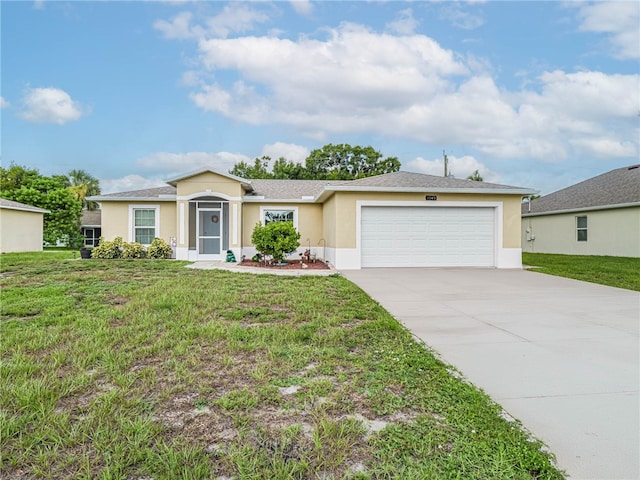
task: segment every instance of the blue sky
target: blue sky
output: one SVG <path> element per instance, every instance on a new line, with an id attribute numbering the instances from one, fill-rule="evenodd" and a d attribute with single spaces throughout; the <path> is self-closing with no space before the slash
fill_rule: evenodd
<path id="1" fill-rule="evenodd" d="M 122 2 L 1 2 L 1 161 L 36 168 L 46 175 L 82 168 L 99 178 L 104 193 L 162 185 L 165 179 L 206 166 L 226 172 L 236 162 L 266 155 L 302 162 L 311 150 L 332 142 L 372 146 L 387 156 L 399 157 L 403 170 L 442 175 L 442 150 L 447 152 L 453 174 L 462 179 L 477 169 L 487 181 L 534 188 L 545 194 L 612 169 L 637 163 L 640 151 L 640 2 L 339 2 L 335 1 L 249 2 L 154 1 Z"/>

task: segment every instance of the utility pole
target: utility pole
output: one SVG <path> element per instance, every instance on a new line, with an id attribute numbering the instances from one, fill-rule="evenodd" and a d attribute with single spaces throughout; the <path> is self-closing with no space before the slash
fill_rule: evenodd
<path id="1" fill-rule="evenodd" d="M 448 158 L 445 152 L 445 150 L 443 150 L 444 162 L 444 177 L 446 178 L 448 175 Z"/>

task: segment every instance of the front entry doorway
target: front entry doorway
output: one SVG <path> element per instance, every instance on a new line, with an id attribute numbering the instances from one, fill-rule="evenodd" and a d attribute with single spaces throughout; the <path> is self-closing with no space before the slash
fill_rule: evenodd
<path id="1" fill-rule="evenodd" d="M 229 248 L 230 214 L 228 200 L 214 196 L 206 196 L 191 200 L 189 204 L 188 220 L 189 250 L 188 260 L 199 261 L 221 261 L 225 259 L 226 252 Z"/>
<path id="2" fill-rule="evenodd" d="M 198 237 L 198 258 L 203 259 L 217 260 L 221 258 L 223 225 L 223 209 L 207 209 L 198 209 L 198 223 L 197 227 Z"/>

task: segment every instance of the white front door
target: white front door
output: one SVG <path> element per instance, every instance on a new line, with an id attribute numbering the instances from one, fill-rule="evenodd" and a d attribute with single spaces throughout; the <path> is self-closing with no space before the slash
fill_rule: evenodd
<path id="1" fill-rule="evenodd" d="M 205 260 L 220 260 L 222 257 L 222 228 L 223 222 L 222 213 L 222 209 L 198 209 L 198 222 L 197 226 L 198 236 L 197 248 L 198 254 L 198 259 Z"/>

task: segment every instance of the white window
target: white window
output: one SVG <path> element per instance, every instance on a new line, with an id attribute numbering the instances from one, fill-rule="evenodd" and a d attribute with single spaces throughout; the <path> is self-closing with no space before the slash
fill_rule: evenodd
<path id="1" fill-rule="evenodd" d="M 130 237 L 129 241 L 132 241 L 147 245 L 151 244 L 154 238 L 159 236 L 159 206 L 155 205 L 131 205 L 129 211 Z"/>
<path id="2" fill-rule="evenodd" d="M 587 242 L 587 216 L 576 216 L 577 238 L 577 242 Z"/>
<path id="3" fill-rule="evenodd" d="M 263 225 L 275 222 L 293 222 L 294 228 L 298 228 L 298 207 L 282 206 L 284 207 L 261 207 L 261 221 Z"/>

